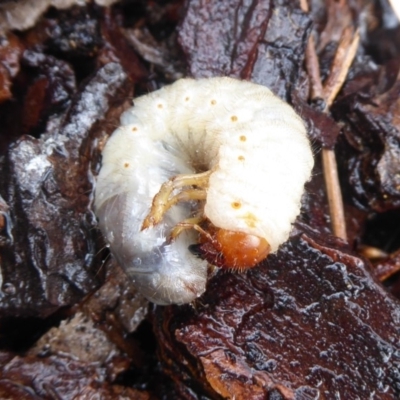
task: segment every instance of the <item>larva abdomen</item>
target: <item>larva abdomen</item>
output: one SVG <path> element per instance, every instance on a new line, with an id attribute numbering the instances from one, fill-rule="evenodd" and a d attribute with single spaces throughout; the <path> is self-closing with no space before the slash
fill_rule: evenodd
<path id="1" fill-rule="evenodd" d="M 146 297 L 159 304 L 184 303 L 192 300 L 205 291 L 207 264 L 188 252 L 188 246 L 196 241 L 193 231 L 185 231 L 169 243 L 168 236 L 177 224 L 192 216 L 195 211 L 191 202 L 179 202 L 166 212 L 160 221 L 141 230 L 142 224 L 148 214 L 153 216 L 152 202 L 162 185 L 174 175 L 212 172 L 185 192 L 188 199 L 205 200 L 203 215 L 215 228 L 243 234 L 249 244 L 263 240 L 273 253 L 287 239 L 293 222 L 299 212 L 304 184 L 309 178 L 313 164 L 313 158 L 303 121 L 288 104 L 273 95 L 270 90 L 262 86 L 229 78 L 211 78 L 199 80 L 184 79 L 148 95 L 135 99 L 134 106 L 121 116 L 121 126 L 110 138 L 103 152 L 103 165 L 98 178 L 95 205 L 101 228 L 110 244 L 112 252 Z M 247 267 L 238 261 L 236 268 Z M 219 235 L 229 241 L 233 236 Z M 231 262 L 236 264 L 236 252 Z"/>

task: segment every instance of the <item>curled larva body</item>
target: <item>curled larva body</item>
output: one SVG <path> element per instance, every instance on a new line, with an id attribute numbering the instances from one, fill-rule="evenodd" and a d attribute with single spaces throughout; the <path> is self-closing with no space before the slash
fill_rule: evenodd
<path id="1" fill-rule="evenodd" d="M 304 123 L 291 107 L 264 86 L 224 77 L 197 80 L 182 79 L 169 86 L 134 100 L 134 105 L 121 116 L 121 125 L 109 139 L 103 151 L 103 160 L 96 187 L 95 208 L 101 229 L 110 245 L 111 251 L 141 292 L 150 300 L 159 304 L 188 303 L 204 292 L 207 278 L 207 263 L 192 255 L 188 248 L 196 239 L 193 230 L 182 232 L 173 242 L 167 239 L 172 228 L 193 214 L 192 202 L 179 202 L 168 210 L 160 222 L 143 229 L 142 224 L 163 184 L 175 175 L 210 171 L 204 192 L 191 190 L 188 198 L 204 199 L 205 203 L 203 213 L 213 226 L 228 232 L 238 232 L 245 235 L 247 242 L 265 241 L 272 253 L 288 238 L 292 224 L 300 211 L 300 202 L 305 182 L 309 179 L 313 165 L 313 158 Z"/>

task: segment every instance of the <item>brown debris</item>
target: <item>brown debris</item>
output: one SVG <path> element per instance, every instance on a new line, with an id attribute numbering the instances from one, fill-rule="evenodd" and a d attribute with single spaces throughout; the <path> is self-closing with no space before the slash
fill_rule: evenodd
<path id="1" fill-rule="evenodd" d="M 352 147 L 352 153 L 349 165 L 354 166 L 348 172 L 350 182 L 353 188 L 353 195 L 356 202 L 364 206 L 368 205 L 373 209 L 380 212 L 396 208 L 400 203 L 400 156 L 399 149 L 400 131 L 399 108 L 400 76 L 399 71 L 400 63 L 396 65 L 388 65 L 384 70 L 397 75 L 375 76 L 373 81 L 368 86 L 346 96 L 341 99 L 335 112 L 345 111 L 345 117 L 348 123 L 346 134 L 347 143 Z"/>
<path id="2" fill-rule="evenodd" d="M 110 11 L 106 11 L 101 26 L 101 31 L 102 35 L 105 40 L 105 44 L 102 49 L 98 60 L 100 65 L 105 65 L 110 62 L 117 62 L 121 64 L 133 82 L 136 83 L 144 80 L 148 77 L 148 72 L 140 60 L 137 54 L 131 46 L 125 36 L 123 31 L 112 16 Z"/>
<path id="3" fill-rule="evenodd" d="M 43 130 L 53 117 L 63 111 L 70 105 L 72 95 L 76 90 L 76 80 L 74 72 L 69 64 L 54 57 L 33 51 L 25 50 L 22 60 L 22 63 L 27 72 L 27 89 L 24 97 L 22 114 L 23 116 L 21 123 L 23 133 L 34 135 Z"/>
<path id="4" fill-rule="evenodd" d="M 17 74 L 20 68 L 19 64 L 23 49 L 22 44 L 16 36 L 10 32 L 6 34 L 0 34 L 0 38 L 1 42 L 0 47 L 0 103 L 11 98 L 12 94 L 11 88 L 12 86 L 12 80 Z"/>
<path id="5" fill-rule="evenodd" d="M 400 249 L 394 253 L 379 261 L 375 266 L 375 271 L 374 271 L 376 276 L 379 280 L 384 281 L 400 271 Z"/>
<path id="6" fill-rule="evenodd" d="M 60 327 L 55 327 L 46 332 L 29 352 L 30 355 L 57 354 L 68 354 L 77 360 L 91 363 L 98 362 L 103 364 L 113 356 L 118 354 L 116 346 L 107 340 L 105 333 L 95 327 L 93 321 L 84 316 L 81 312 L 77 312 L 71 319 L 61 322 Z"/>
<path id="7" fill-rule="evenodd" d="M 97 327 L 106 333 L 110 341 L 131 358 L 133 365 L 140 366 L 144 361 L 144 354 L 137 342 L 133 340 L 128 339 L 127 335 L 136 331 L 141 323 L 145 320 L 148 310 L 148 301 L 140 295 L 126 278 L 125 274 L 119 266 L 113 261 L 107 268 L 108 273 L 105 282 L 102 287 L 86 300 L 83 306 L 85 313 L 95 322 Z"/>
<path id="8" fill-rule="evenodd" d="M 206 293 L 199 302 L 196 310 L 190 311 L 186 308 L 159 309 L 155 323 L 165 367 L 173 376 L 176 369 L 189 369 L 198 371 L 190 377 L 208 393 L 210 387 L 224 398 L 264 398 L 272 392 L 279 393 L 283 399 L 301 398 L 306 393 L 314 398 L 331 398 L 332 393 L 348 398 L 368 398 L 373 391 L 382 399 L 394 399 L 400 388 L 399 374 L 400 360 L 397 350 L 397 337 L 400 326 L 396 318 L 399 303 L 388 297 L 370 275 L 368 266 L 338 242 L 324 243 L 311 232 L 306 232 L 299 238 L 285 245 L 277 255 L 270 256 L 263 264 L 246 274 L 219 274 L 210 282 Z M 176 359 L 174 348 L 182 346 L 180 357 Z M 194 382 L 189 380 L 185 383 L 190 387 Z"/>
<path id="9" fill-rule="evenodd" d="M 189 71 L 192 76 L 198 78 L 202 77 L 227 75 L 244 79 L 248 79 L 267 86 L 282 98 L 287 98 L 289 93 L 292 89 L 300 71 L 298 67 L 302 63 L 305 44 L 303 38 L 307 33 L 311 23 L 310 19 L 298 9 L 296 5 L 291 2 L 283 1 L 284 4 L 274 5 L 268 0 L 258 0 L 251 3 L 244 3 L 239 6 L 235 0 L 223 2 L 212 1 L 205 3 L 196 0 L 189 3 L 179 34 L 180 42 L 188 60 Z M 288 20 L 293 22 L 288 24 Z"/>
<path id="10" fill-rule="evenodd" d="M 129 92 L 129 84 L 126 76 L 118 65 L 109 64 L 98 72 L 96 76 L 89 82 L 71 107 L 62 125 L 52 130 L 41 138 L 23 137 L 11 147 L 7 156 L 7 168 L 1 177 L 1 185 L 6 201 L 10 205 L 10 213 L 14 228 L 14 242 L 3 248 L 2 267 L 1 271 L 3 285 L 7 285 L 9 291 L 4 293 L 0 307 L 0 314 L 25 315 L 45 315 L 59 307 L 74 303 L 98 285 L 97 266 L 93 266 L 93 218 L 89 209 L 92 184 L 88 177 L 90 159 L 94 153 L 89 141 L 90 132 L 108 113 L 116 95 Z M 105 130 L 112 130 L 113 126 L 105 126 Z M 97 135 L 105 134 L 97 129 Z M 123 96 L 118 101 L 125 101 Z M 21 291 L 21 283 L 25 284 Z"/>
<path id="11" fill-rule="evenodd" d="M 29 400 L 48 399 L 78 399 L 93 398 L 98 396 L 102 399 L 109 400 L 120 398 L 143 400 L 149 400 L 149 395 L 145 392 L 141 392 L 137 390 L 117 385 L 111 385 L 105 382 L 105 371 L 95 363 L 78 361 L 68 357 L 59 355 L 46 358 L 31 356 L 23 357 L 0 353 L 0 365 L 2 365 L 2 373 L 0 379 L 0 398 L 21 398 Z"/>

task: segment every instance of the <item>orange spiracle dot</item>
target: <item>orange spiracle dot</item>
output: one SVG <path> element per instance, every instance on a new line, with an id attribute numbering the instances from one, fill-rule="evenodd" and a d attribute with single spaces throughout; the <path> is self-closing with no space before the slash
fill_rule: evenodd
<path id="1" fill-rule="evenodd" d="M 270 251 L 270 244 L 263 238 L 245 233 L 222 229 L 219 229 L 214 236 L 219 250 L 222 254 L 224 259 L 224 265 L 228 268 L 241 270 L 253 267 L 267 257 Z"/>

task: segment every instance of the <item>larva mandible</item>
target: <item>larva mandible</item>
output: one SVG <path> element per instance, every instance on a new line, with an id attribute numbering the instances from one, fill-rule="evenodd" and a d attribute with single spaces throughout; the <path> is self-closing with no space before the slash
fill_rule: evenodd
<path id="1" fill-rule="evenodd" d="M 160 305 L 189 303 L 204 292 L 207 278 L 207 262 L 189 252 L 189 246 L 196 242 L 197 231 L 186 227 L 194 227 L 221 252 L 227 265 L 239 269 L 254 266 L 288 239 L 292 224 L 300 211 L 300 202 L 305 182 L 309 179 L 313 165 L 313 156 L 303 121 L 290 106 L 263 86 L 226 77 L 204 79 L 183 79 L 154 92 L 135 99 L 134 106 L 121 115 L 121 125 L 110 137 L 103 151 L 102 166 L 98 177 L 95 198 L 95 208 L 101 230 L 110 246 L 111 252 L 133 281 L 138 290 L 151 301 Z M 199 225 L 205 218 L 213 228 L 207 232 L 202 231 Z M 200 200 L 200 209 L 194 218 L 193 200 Z"/>

